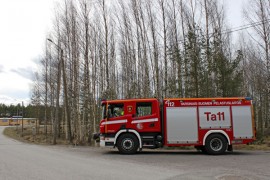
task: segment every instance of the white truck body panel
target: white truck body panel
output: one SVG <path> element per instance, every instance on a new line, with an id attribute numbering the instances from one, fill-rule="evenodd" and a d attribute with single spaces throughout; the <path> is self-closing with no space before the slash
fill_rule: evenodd
<path id="1" fill-rule="evenodd" d="M 233 123 L 233 134 L 234 138 L 239 139 L 245 139 L 252 138 L 253 136 L 252 117 L 252 112 L 250 107 L 248 106 L 234 106 L 232 107 Z"/>
<path id="2" fill-rule="evenodd" d="M 208 130 L 219 130 L 226 129 L 233 132 L 233 137 L 229 140 L 240 139 L 248 139 L 253 138 L 254 134 L 253 129 L 252 116 L 251 106 L 200 106 L 196 107 L 191 106 L 189 107 L 166 107 L 167 139 L 167 144 L 188 144 L 197 143 L 199 138 L 199 130 L 207 129 Z"/>
<path id="3" fill-rule="evenodd" d="M 200 106 L 199 109 L 199 116 L 200 128 L 204 129 L 223 128 L 229 128 L 231 127 L 230 108 L 229 106 Z"/>
<path id="4" fill-rule="evenodd" d="M 188 143 L 186 144 L 192 143 L 196 143 L 198 140 L 198 127 L 197 112 L 197 108 L 195 107 L 171 107 L 167 108 L 167 134 L 168 144 L 183 144 Z"/>

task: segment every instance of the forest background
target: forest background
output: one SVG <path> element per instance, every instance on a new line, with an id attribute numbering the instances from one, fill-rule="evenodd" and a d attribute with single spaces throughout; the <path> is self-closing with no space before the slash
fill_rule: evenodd
<path id="1" fill-rule="evenodd" d="M 97 1 L 81 0 L 64 0 L 56 6 L 52 31 L 46 36 L 44 54 L 40 60 L 39 69 L 36 73 L 32 88 L 31 103 L 27 107 L 0 104 L 0 115 L 3 117 L 23 114 L 26 117 L 37 117 L 46 129 L 42 133 L 51 134 L 53 145 L 62 136 L 70 143 L 75 139 L 80 143 L 91 142 L 91 134 L 98 131 L 100 116 L 100 100 L 105 99 L 142 98 L 155 97 L 159 99 L 173 97 L 252 97 L 254 104 L 254 112 L 256 121 L 257 135 L 259 139 L 270 134 L 270 59 L 269 55 L 270 47 L 270 0 L 251 0 L 241 9 L 246 26 L 230 27 L 226 19 L 226 9 L 220 0 L 158 0 L 154 1 L 138 0 L 101 0 Z"/>

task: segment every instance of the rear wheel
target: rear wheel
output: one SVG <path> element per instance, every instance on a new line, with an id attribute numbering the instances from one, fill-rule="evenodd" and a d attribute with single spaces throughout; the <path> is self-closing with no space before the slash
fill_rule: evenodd
<path id="1" fill-rule="evenodd" d="M 132 154 L 136 153 L 139 147 L 139 142 L 137 137 L 133 134 L 124 134 L 120 136 L 117 141 L 117 147 L 120 153 L 125 154 Z"/>
<path id="2" fill-rule="evenodd" d="M 208 136 L 205 143 L 205 149 L 208 154 L 217 155 L 223 154 L 226 150 L 228 145 L 227 141 L 223 135 L 219 134 L 212 134 Z"/>

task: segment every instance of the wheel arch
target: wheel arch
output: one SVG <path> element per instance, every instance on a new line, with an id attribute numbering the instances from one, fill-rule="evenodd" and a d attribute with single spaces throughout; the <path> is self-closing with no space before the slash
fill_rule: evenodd
<path id="1" fill-rule="evenodd" d="M 131 133 L 133 134 L 138 138 L 139 142 L 139 147 L 141 150 L 142 146 L 142 142 L 141 138 L 139 134 L 136 130 L 130 129 L 122 129 L 118 131 L 115 136 L 114 143 L 114 148 L 116 145 L 117 141 L 120 136 L 121 135 L 125 133 Z"/>
<path id="2" fill-rule="evenodd" d="M 231 143 L 230 139 L 228 135 L 225 131 L 221 130 L 210 130 L 204 135 L 203 142 L 203 146 L 205 146 L 205 143 L 208 136 L 212 134 L 219 134 L 223 135 L 226 139 L 228 143 L 228 145 L 231 145 Z"/>

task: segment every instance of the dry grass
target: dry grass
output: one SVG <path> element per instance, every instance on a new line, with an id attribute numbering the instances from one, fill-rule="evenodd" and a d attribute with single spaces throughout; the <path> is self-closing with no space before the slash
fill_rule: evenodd
<path id="1" fill-rule="evenodd" d="M 39 129 L 35 136 L 33 134 L 32 127 L 25 127 L 23 131 L 23 136 L 21 136 L 21 127 L 6 127 L 3 134 L 14 139 L 25 142 L 29 143 L 40 144 L 52 144 L 52 137 L 51 133 L 48 133 L 47 136 L 45 134 L 42 129 Z M 68 143 L 62 135 L 60 139 L 59 137 L 57 140 L 57 144 L 66 145 L 68 145 Z"/>
<path id="2" fill-rule="evenodd" d="M 232 146 L 235 148 L 233 149 L 238 149 L 253 150 L 270 150 L 270 137 L 266 137 L 261 140 L 258 140 L 249 145 L 236 145 Z"/>
<path id="3" fill-rule="evenodd" d="M 17 132 L 17 128 L 13 127 L 7 127 L 6 129 L 5 127 L 3 134 L 7 136 L 17 140 L 21 140 L 20 134 L 18 133 Z"/>

